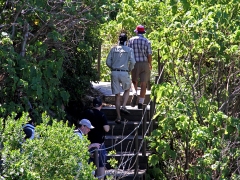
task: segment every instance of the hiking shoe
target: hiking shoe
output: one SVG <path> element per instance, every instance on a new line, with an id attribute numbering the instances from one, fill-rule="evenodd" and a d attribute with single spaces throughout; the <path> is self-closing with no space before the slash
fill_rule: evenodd
<path id="1" fill-rule="evenodd" d="M 125 108 L 127 107 L 122 107 L 120 108 L 120 112 L 121 112 L 125 114 L 130 114 L 130 112 Z"/>
<path id="2" fill-rule="evenodd" d="M 132 107 L 135 107 L 137 99 L 137 95 L 133 95 L 132 99 L 130 104 L 131 104 Z"/>
<path id="3" fill-rule="evenodd" d="M 138 103 L 138 109 L 143 109 L 143 104 L 142 103 Z"/>

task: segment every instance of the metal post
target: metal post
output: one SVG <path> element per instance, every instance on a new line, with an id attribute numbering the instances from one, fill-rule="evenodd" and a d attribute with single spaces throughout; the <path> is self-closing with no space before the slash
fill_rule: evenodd
<path id="1" fill-rule="evenodd" d="M 153 130 L 154 120 L 152 119 L 154 114 L 155 107 L 156 103 L 156 97 L 155 95 L 153 101 L 151 101 L 150 106 L 150 120 L 152 120 L 152 122 L 150 126 L 149 133 L 150 136 L 151 134 L 151 133 Z M 155 83 L 156 85 L 159 81 L 158 80 L 159 76 L 155 76 Z"/>
<path id="2" fill-rule="evenodd" d="M 146 154 L 146 141 L 144 139 L 146 131 L 146 127 L 147 117 L 147 105 L 145 104 L 143 104 L 143 116 L 144 114 L 143 118 L 142 131 L 143 144 L 142 151 L 142 156 L 144 156 L 145 158 Z M 145 115 L 144 113 L 145 111 Z"/>
<path id="3" fill-rule="evenodd" d="M 135 167 L 134 176 L 136 180 L 139 178 L 138 175 L 139 166 L 138 153 L 139 149 L 138 144 L 138 129 L 136 129 L 135 134 L 135 140 L 134 138 L 135 145 L 135 149 L 134 153 L 135 155 Z M 138 123 L 134 123 L 134 124 L 135 129 L 138 125 Z"/>
<path id="4" fill-rule="evenodd" d="M 158 74 L 159 76 L 161 71 L 160 66 L 160 60 L 161 58 L 160 53 L 160 49 L 158 49 L 158 60 L 157 58 L 158 66 Z"/>
<path id="5" fill-rule="evenodd" d="M 96 171 L 97 173 L 99 169 L 99 160 L 98 156 L 99 158 L 98 154 L 98 150 L 99 149 L 95 148 L 94 153 L 94 163 L 97 168 Z"/>
<path id="6" fill-rule="evenodd" d="M 151 123 L 152 118 L 153 118 L 155 105 L 155 99 L 156 99 L 154 96 L 154 100 L 150 102 L 150 122 L 149 120 L 150 124 L 151 122 L 150 126 L 148 134 L 149 133 L 148 135 L 151 135 L 151 133 L 153 130 L 153 120 Z"/>

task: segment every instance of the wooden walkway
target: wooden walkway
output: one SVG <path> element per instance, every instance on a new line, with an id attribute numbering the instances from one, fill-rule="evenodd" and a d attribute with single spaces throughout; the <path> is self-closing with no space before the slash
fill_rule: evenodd
<path id="1" fill-rule="evenodd" d="M 92 81 L 92 84 L 94 88 L 99 90 L 101 92 L 106 96 L 111 96 L 113 95 L 111 89 L 111 82 L 105 82 L 93 83 Z M 151 91 L 149 90 L 147 90 L 146 95 L 150 95 Z M 140 92 L 140 88 L 138 88 L 138 96 Z M 130 96 L 132 96 L 132 92 L 130 89 Z M 122 89 L 121 94 L 122 95 L 124 91 Z"/>
<path id="2" fill-rule="evenodd" d="M 146 126 L 148 126 L 150 119 L 146 117 L 150 117 L 150 106 L 146 107 L 147 112 L 145 115 L 145 120 L 148 121 L 144 123 L 142 120 L 144 114 L 142 109 L 138 109 L 137 104 L 134 108 L 130 106 L 130 102 L 132 98 L 132 90 L 130 92 L 126 108 L 130 111 L 129 115 L 120 114 L 123 119 L 121 124 L 117 124 L 113 121 L 116 119 L 115 100 L 115 95 L 112 94 L 111 87 L 111 82 L 100 82 L 98 83 L 92 83 L 93 87 L 99 91 L 103 94 L 103 102 L 107 104 L 107 105 L 103 107 L 101 111 L 103 111 L 107 117 L 109 121 L 109 125 L 111 126 L 111 130 L 106 134 L 105 145 L 108 151 L 115 150 L 117 154 L 115 155 L 107 155 L 107 159 L 113 158 L 118 161 L 118 165 L 116 168 L 112 168 L 109 163 L 105 164 L 107 169 L 106 174 L 112 176 L 116 179 L 127 180 L 146 180 L 146 173 L 148 169 L 148 160 L 149 153 L 146 153 L 146 142 L 145 145 L 141 146 L 140 145 L 144 140 L 143 136 L 146 131 Z M 144 104 L 148 104 L 150 101 L 150 95 L 151 91 L 147 90 Z M 120 94 L 121 94 L 121 98 L 124 91 L 122 90 Z M 138 96 L 140 93 L 140 87 L 138 90 Z M 136 129 L 137 125 L 139 127 Z"/>

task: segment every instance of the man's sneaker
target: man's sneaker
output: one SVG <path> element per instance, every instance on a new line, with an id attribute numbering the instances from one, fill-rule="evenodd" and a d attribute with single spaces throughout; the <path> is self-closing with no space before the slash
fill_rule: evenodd
<path id="1" fill-rule="evenodd" d="M 122 112 L 125 114 L 130 114 L 130 112 L 125 108 L 127 107 L 121 107 L 120 110 Z"/>
<path id="2" fill-rule="evenodd" d="M 138 109 L 143 109 L 143 104 L 142 103 L 138 103 Z"/>
<path id="3" fill-rule="evenodd" d="M 137 100 L 137 95 L 133 95 L 132 99 L 130 104 L 131 104 L 132 107 L 135 107 Z"/>

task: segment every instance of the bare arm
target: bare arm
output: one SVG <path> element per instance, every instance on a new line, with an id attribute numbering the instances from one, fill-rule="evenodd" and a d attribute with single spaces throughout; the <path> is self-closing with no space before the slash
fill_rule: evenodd
<path id="1" fill-rule="evenodd" d="M 131 69 L 133 69 L 136 62 L 134 56 L 133 50 L 131 48 L 130 52 L 130 56 L 129 59 L 130 63 L 129 64 L 129 69 L 128 67 L 129 71 L 129 72 L 133 70 Z"/>
<path id="2" fill-rule="evenodd" d="M 152 55 L 150 53 L 148 56 L 148 61 L 150 70 L 152 70 Z"/>
<path id="3" fill-rule="evenodd" d="M 111 49 L 107 57 L 106 62 L 106 64 L 111 70 L 112 66 L 112 56 L 111 51 L 112 51 Z"/>

